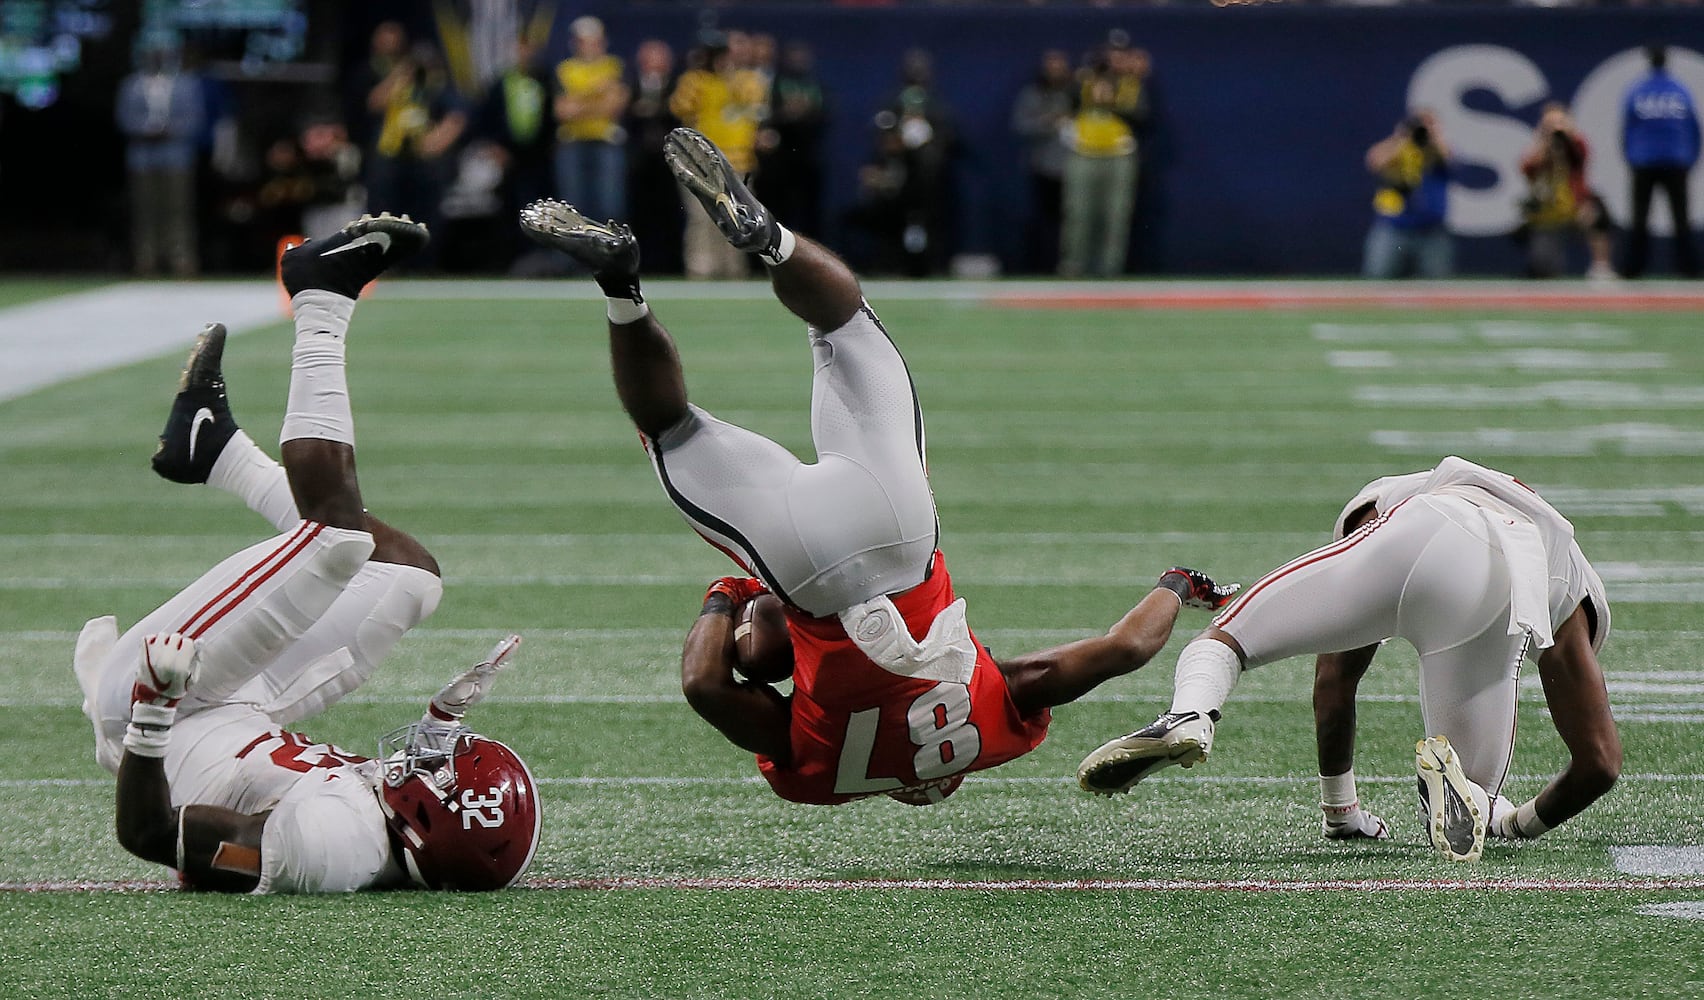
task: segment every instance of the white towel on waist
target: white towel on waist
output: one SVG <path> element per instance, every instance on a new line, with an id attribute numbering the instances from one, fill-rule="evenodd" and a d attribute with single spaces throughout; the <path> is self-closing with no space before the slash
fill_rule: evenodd
<path id="1" fill-rule="evenodd" d="M 880 667 L 900 676 L 963 684 L 969 684 L 975 668 L 977 651 L 966 621 L 966 603 L 961 597 L 939 612 L 921 643 L 914 639 L 897 609 L 888 597 L 882 596 L 841 611 L 839 618 L 847 634 L 864 654 Z"/>
<path id="2" fill-rule="evenodd" d="M 1508 517 L 1497 511 L 1481 507 L 1479 512 L 1503 553 L 1510 579 L 1511 610 L 1508 631 L 1511 635 L 1530 632 L 1538 649 L 1546 649 L 1554 644 L 1548 604 L 1549 577 L 1548 558 L 1540 529 L 1529 520 Z"/>

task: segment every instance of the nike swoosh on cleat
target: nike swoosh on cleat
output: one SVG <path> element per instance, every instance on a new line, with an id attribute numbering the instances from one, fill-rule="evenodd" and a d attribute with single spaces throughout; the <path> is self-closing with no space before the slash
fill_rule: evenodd
<path id="1" fill-rule="evenodd" d="M 388 252 L 392 241 L 390 235 L 382 232 L 372 232 L 341 246 L 326 250 L 320 256 L 326 256 L 351 250 L 364 245 L 376 245 L 384 252 Z"/>
<path id="2" fill-rule="evenodd" d="M 212 423 L 215 419 L 214 415 L 210 409 L 204 407 L 197 410 L 192 419 L 192 423 L 188 441 L 188 459 L 193 462 L 195 455 L 196 445 L 200 429 L 203 425 Z"/>

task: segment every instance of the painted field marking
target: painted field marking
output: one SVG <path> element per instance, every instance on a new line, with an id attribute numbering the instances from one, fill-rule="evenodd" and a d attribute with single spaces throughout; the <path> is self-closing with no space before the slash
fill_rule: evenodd
<path id="1" fill-rule="evenodd" d="M 1554 405 L 1566 409 L 1704 409 L 1704 386 L 1688 385 L 1650 386 L 1606 381 L 1576 380 L 1517 386 L 1476 385 L 1367 385 L 1355 387 L 1353 395 L 1356 402 L 1372 406 L 1461 409 L 1500 409 L 1539 404 Z"/>
<path id="2" fill-rule="evenodd" d="M 1704 455 L 1704 431 L 1664 424 L 1638 423 L 1617 423 L 1581 427 L 1564 430 L 1530 430 L 1514 428 L 1474 428 L 1455 431 L 1429 432 L 1398 430 L 1373 430 L 1368 437 L 1371 444 L 1395 451 L 1432 455 L 1458 452 L 1466 454 L 1536 456 L 1587 456 L 1600 453 L 1618 454 L 1632 457 Z"/>
<path id="3" fill-rule="evenodd" d="M 678 788 L 738 786 L 762 786 L 766 783 L 760 775 L 738 776 L 625 776 L 537 777 L 538 785 L 590 788 L 661 787 Z M 1163 783 L 1190 786 L 1241 787 L 1268 787 L 1313 786 L 1318 780 L 1314 775 L 1298 774 L 1293 776 L 1249 775 L 1169 775 L 1155 780 Z M 1075 779 L 1068 776 L 1009 776 L 977 772 L 968 779 L 975 785 L 1014 787 L 1045 786 L 1076 787 Z M 30 789 L 108 787 L 113 785 L 112 778 L 0 778 L 0 788 Z M 1688 784 L 1704 782 L 1704 774 L 1635 773 L 1620 775 L 1621 783 Z M 1414 787 L 1415 777 L 1410 773 L 1401 776 L 1357 775 L 1358 785 Z M 1510 775 L 1508 781 L 1520 783 L 1543 783 L 1553 775 Z"/>
<path id="4" fill-rule="evenodd" d="M 570 586 L 575 585 L 630 585 L 641 586 L 684 583 L 702 583 L 701 574 L 682 571 L 677 573 L 539 573 L 445 574 L 445 584 Z M 1704 583 L 1704 563 L 1641 561 L 1602 561 L 1594 564 L 1605 581 L 1617 583 Z M 0 589 L 41 590 L 105 587 L 131 587 L 173 585 L 178 577 L 163 573 L 158 576 L 111 576 L 91 575 L 76 577 L 13 575 L 0 577 Z M 1133 581 L 1151 581 L 1151 576 L 1117 576 L 1085 570 L 1075 573 L 1002 575 L 996 574 L 977 575 L 976 586 L 1043 586 L 1073 584 L 1118 587 Z"/>
<path id="5" fill-rule="evenodd" d="M 1482 320 L 1470 323 L 1315 323 L 1310 326 L 1310 333 L 1314 340 L 1330 343 L 1386 344 L 1404 345 L 1450 343 L 1463 343 L 1476 339 L 1495 344 L 1589 344 L 1624 345 L 1633 342 L 1632 332 L 1628 329 L 1587 322 L 1565 323 L 1546 323 L 1526 321 Z"/>
<path id="6" fill-rule="evenodd" d="M 539 628 L 526 630 L 527 637 L 573 640 L 678 640 L 684 637 L 684 628 L 642 627 L 613 627 L 609 628 Z M 508 634 L 508 630 L 493 628 L 436 628 L 427 626 L 413 629 L 403 636 L 403 641 L 441 639 L 494 640 Z M 1004 640 L 1025 638 L 1062 639 L 1080 638 L 1095 633 L 1093 628 L 1068 629 L 1050 628 L 996 628 L 975 630 L 978 636 L 989 636 Z M 1687 643 L 1704 641 L 1704 630 L 1664 630 L 1624 628 L 1617 626 L 1614 633 L 1618 637 L 1641 640 L 1668 639 Z M 51 642 L 72 642 L 80 634 L 74 630 L 0 630 L 0 641 Z M 1638 673 L 1614 672 L 1630 679 L 1661 679 L 1668 677 L 1690 679 L 1695 672 L 1704 679 L 1704 671 L 1675 670 Z"/>
<path id="7" fill-rule="evenodd" d="M 1668 515 L 1671 506 L 1691 515 L 1704 515 L 1704 486 L 1691 485 L 1615 488 L 1596 488 L 1565 486 L 1535 486 L 1543 496 L 1570 514 L 1637 516 Z"/>
<path id="8" fill-rule="evenodd" d="M 222 320 L 233 336 L 259 326 L 281 322 L 272 281 L 224 281 L 204 283 L 123 283 L 0 309 L 0 352 L 8 361 L 0 370 L 0 402 L 64 380 L 153 357 L 169 349 L 187 348 L 211 316 Z"/>
<path id="9" fill-rule="evenodd" d="M 1616 870 L 1621 873 L 1640 876 L 1663 876 L 1682 875 L 1687 876 L 1704 874 L 1704 846 L 1688 845 L 1615 845 L 1610 847 L 1611 860 Z"/>
<path id="10" fill-rule="evenodd" d="M 1650 311 L 1693 311 L 1704 308 L 1704 293 L 1684 282 L 1642 284 L 1636 291 L 1556 285 L 1542 291 L 1514 283 L 1241 282 L 1177 281 L 1124 283 L 989 281 L 931 283 L 870 281 L 864 287 L 871 300 L 965 302 L 1024 308 L 1125 308 L 1261 310 L 1332 307 L 1449 308 Z M 0 399 L 6 399 L 71 378 L 147 358 L 188 344 L 208 316 L 220 316 L 233 332 L 278 321 L 273 281 L 122 283 L 0 310 L 0 345 L 12 363 L 0 377 Z M 396 281 L 383 283 L 372 296 L 379 301 L 597 301 L 602 294 L 591 284 L 554 281 Z M 648 283 L 648 295 L 658 301 L 706 300 L 770 301 L 774 297 L 767 285 L 755 282 L 664 282 Z"/>
<path id="11" fill-rule="evenodd" d="M 1107 287 L 1085 293 L 1028 291 L 992 292 L 986 300 L 992 305 L 1036 309 L 1100 309 L 1265 310 L 1374 307 L 1398 309 L 1485 309 L 1647 311 L 1657 312 L 1694 311 L 1704 307 L 1704 293 L 1679 289 L 1669 292 L 1650 289 L 1648 293 L 1586 288 L 1545 291 L 1522 290 L 1517 286 L 1475 286 L 1446 283 L 1398 285 L 1371 283 L 1362 286 L 1323 283 L 1225 285 L 1169 283 Z"/>
<path id="12" fill-rule="evenodd" d="M 1319 893 L 1342 892 L 1648 892 L 1704 889 L 1704 878 L 1628 879 L 1463 878 L 1459 879 L 1171 879 L 845 879 L 815 878 L 610 876 L 577 878 L 538 877 L 520 880 L 516 888 L 545 891 L 618 891 L 807 892 L 848 891 L 968 892 L 1150 892 L 1157 893 L 1230 892 Z M 159 892 L 178 890 L 175 881 L 133 880 L 53 880 L 0 882 L 0 893 Z"/>
<path id="13" fill-rule="evenodd" d="M 1632 330 L 1590 322 L 1566 322 L 1552 323 L 1523 320 L 1492 320 L 1480 320 L 1472 325 L 1479 338 L 1491 344 L 1516 344 L 1527 343 L 1628 344 L 1634 340 Z"/>
<path id="14" fill-rule="evenodd" d="M 1704 878 L 1646 879 L 1347 879 L 1284 880 L 1280 879 L 1090 879 L 1076 880 L 1020 879 L 998 880 L 902 879 L 679 878 L 619 877 L 599 879 L 538 879 L 522 881 L 528 888 L 607 891 L 654 889 L 729 891 L 826 891 L 837 890 L 1008 891 L 1271 892 L 1397 892 L 1483 890 L 1541 892 L 1651 891 L 1704 889 Z"/>
<path id="15" fill-rule="evenodd" d="M 1606 687 L 1618 700 L 1611 708 L 1618 722 L 1670 722 L 1697 721 L 1704 709 L 1693 703 L 1678 705 L 1635 699 L 1631 705 L 1620 701 L 1622 695 L 1659 695 L 1671 697 L 1704 694 L 1704 685 L 1690 684 L 1669 685 L 1636 683 L 1619 684 L 1611 680 Z M 501 705 L 685 705 L 682 694 L 604 694 L 548 693 L 544 694 L 495 694 L 486 697 L 483 703 Z M 429 695 L 426 688 L 417 693 L 381 695 L 352 694 L 340 700 L 342 704 L 381 706 L 418 705 Z M 80 708 L 81 697 L 0 698 L 0 708 Z M 1077 699 L 1075 703 L 1153 705 L 1161 702 L 1157 696 L 1093 692 Z M 1306 695 L 1240 695 L 1235 701 L 1245 705 L 1304 705 Z M 1420 705 L 1419 695 L 1370 693 L 1357 696 L 1360 703 Z M 1544 701 L 1539 684 L 1522 679 L 1522 702 L 1539 705 Z"/>
<path id="16" fill-rule="evenodd" d="M 1580 350 L 1544 348 L 1526 348 L 1484 352 L 1457 352 L 1435 355 L 1408 355 L 1386 350 L 1336 350 L 1327 352 L 1327 362 L 1331 367 L 1350 370 L 1375 370 L 1390 369 L 1438 371 L 1466 371 L 1511 370 L 1529 373 L 1578 371 L 1597 373 L 1609 371 L 1655 371 L 1670 367 L 1670 358 L 1665 352 L 1599 352 Z"/>
<path id="17" fill-rule="evenodd" d="M 1683 901 L 1641 905 L 1634 911 L 1642 915 L 1695 920 L 1704 920 L 1704 901 Z"/>

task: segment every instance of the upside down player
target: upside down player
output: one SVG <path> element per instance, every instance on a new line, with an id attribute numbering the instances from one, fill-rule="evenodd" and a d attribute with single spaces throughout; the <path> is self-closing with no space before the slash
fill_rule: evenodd
<path id="1" fill-rule="evenodd" d="M 330 892 L 415 884 L 432 888 L 491 889 L 511 884 L 528 865 L 538 838 L 539 805 L 531 776 L 511 750 L 460 725 L 465 708 L 482 698 L 519 638 L 512 637 L 438 693 L 422 720 L 384 738 L 379 761 L 353 756 L 283 728 L 327 707 L 362 683 L 403 634 L 433 611 L 441 594 L 437 563 L 417 541 L 365 513 L 356 476 L 353 427 L 344 368 L 344 338 L 360 287 L 425 244 L 425 227 L 386 215 L 350 223 L 340 234 L 290 250 L 281 265 L 297 324 L 288 405 L 281 435 L 282 468 L 240 431 L 230 413 L 220 367 L 225 331 L 215 323 L 198 339 L 152 465 L 164 477 L 183 483 L 207 482 L 238 496 L 282 533 L 230 557 L 119 637 L 112 617 L 92 620 L 79 638 L 75 664 L 101 763 L 118 774 L 116 828 L 121 845 L 138 857 L 173 867 L 189 887 L 234 892 Z"/>
<path id="2" fill-rule="evenodd" d="M 1179 654 L 1172 707 L 1147 727 L 1103 745 L 1083 760 L 1078 779 L 1086 791 L 1115 794 L 1171 763 L 1189 767 L 1207 757 L 1220 711 L 1241 671 L 1306 652 L 1317 652 L 1314 701 L 1326 838 L 1388 837 L 1385 821 L 1359 807 L 1352 766 L 1356 689 L 1383 639 L 1401 635 L 1419 651 L 1422 718 L 1428 734 L 1415 748 L 1422 806 L 1432 845 L 1453 861 L 1478 858 L 1487 832 L 1508 839 L 1533 839 L 1585 809 L 1616 782 L 1623 757 L 1597 655 L 1611 630 L 1604 585 L 1575 542 L 1571 523 L 1515 477 L 1451 456 L 1432 470 L 1374 480 L 1349 501 L 1334 524 L 1334 543 L 1292 560 L 1255 583 Z M 1517 806 L 1499 794 L 1512 758 L 1520 667 L 1529 656 L 1536 661 L 1554 724 L 1570 754 L 1569 764 L 1535 798 Z"/>
<path id="3" fill-rule="evenodd" d="M 811 426 L 818 462 L 804 464 L 778 444 L 691 405 L 674 343 L 639 293 L 637 242 L 624 224 L 591 221 L 563 202 L 540 201 L 522 212 L 522 226 L 532 237 L 586 264 L 608 297 L 609 339 L 617 394 L 642 436 L 662 486 L 694 530 L 762 580 L 724 580 L 712 588 L 683 654 L 683 688 L 691 706 L 735 744 L 757 754 L 760 769 L 778 796 L 802 803 L 836 804 L 882 792 L 912 803 L 938 802 L 955 789 L 965 773 L 998 765 L 1026 753 L 1044 739 L 1051 707 L 1073 700 L 1103 681 L 1136 669 L 1162 647 L 1183 602 L 1217 608 L 1233 593 L 1194 571 L 1174 570 L 1106 635 L 997 664 L 971 634 L 936 542 L 938 525 L 926 471 L 922 417 L 906 365 L 845 264 L 825 248 L 780 226 L 736 177 L 719 151 L 694 130 L 677 129 L 666 139 L 665 158 L 681 184 L 695 195 L 732 245 L 763 259 L 779 301 L 806 323 L 815 364 Z M 738 680 L 733 673 L 733 610 L 763 588 L 784 600 L 796 666 L 790 699 L 769 685 Z"/>

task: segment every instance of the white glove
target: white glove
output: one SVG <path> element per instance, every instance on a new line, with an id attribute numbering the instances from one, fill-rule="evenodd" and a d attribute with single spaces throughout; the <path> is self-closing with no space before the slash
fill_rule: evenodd
<path id="1" fill-rule="evenodd" d="M 1356 805 L 1345 809 L 1327 806 L 1322 806 L 1325 812 L 1322 822 L 1322 835 L 1327 840 L 1390 839 L 1389 827 L 1382 818 Z"/>
<path id="2" fill-rule="evenodd" d="M 486 659 L 450 681 L 431 699 L 425 718 L 429 721 L 451 722 L 460 721 L 468 708 L 482 700 L 490 690 L 497 673 L 513 662 L 513 654 L 522 641 L 520 635 L 510 635 L 495 645 Z"/>
<path id="3" fill-rule="evenodd" d="M 196 641 L 177 632 L 148 635 L 143 641 L 142 659 L 132 691 L 131 721 L 123 741 L 126 749 L 143 756 L 164 757 L 178 705 L 193 679 L 199 664 Z"/>

